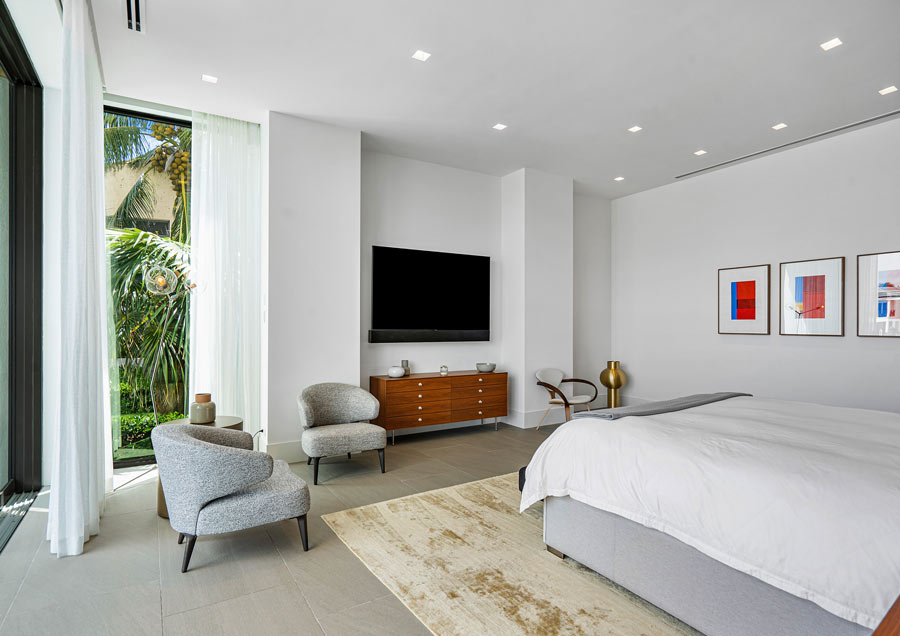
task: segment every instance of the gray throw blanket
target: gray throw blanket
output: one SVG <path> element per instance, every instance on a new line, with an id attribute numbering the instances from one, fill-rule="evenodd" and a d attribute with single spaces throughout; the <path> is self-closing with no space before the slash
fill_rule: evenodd
<path id="1" fill-rule="evenodd" d="M 711 393 L 690 395 L 668 400 L 654 402 L 638 405 L 620 407 L 602 410 L 577 412 L 573 415 L 573 419 L 578 418 L 595 418 L 607 420 L 613 420 L 629 416 L 644 416 L 660 414 L 682 410 L 741 396 L 753 396 L 747 393 L 727 392 Z"/>

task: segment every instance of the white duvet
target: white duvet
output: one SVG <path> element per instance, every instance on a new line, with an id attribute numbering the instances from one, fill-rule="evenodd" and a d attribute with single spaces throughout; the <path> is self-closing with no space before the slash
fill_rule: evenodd
<path id="1" fill-rule="evenodd" d="M 900 414 L 748 397 L 740 397 L 677 412 L 607 421 L 593 418 L 577 419 L 564 424 L 539 447 L 527 468 L 521 510 L 548 496 L 566 496 L 667 533 L 711 557 L 799 597 L 806 598 L 833 614 L 874 629 L 900 593 Z"/>

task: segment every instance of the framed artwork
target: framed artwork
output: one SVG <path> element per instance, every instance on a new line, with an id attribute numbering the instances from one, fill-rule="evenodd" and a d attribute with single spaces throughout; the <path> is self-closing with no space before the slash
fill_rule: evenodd
<path id="1" fill-rule="evenodd" d="M 737 334 L 768 335 L 770 331 L 770 312 L 769 307 L 770 289 L 770 265 L 761 265 L 718 269 L 718 334 Z"/>
<path id="2" fill-rule="evenodd" d="M 900 251 L 857 255 L 857 292 L 858 296 L 857 335 L 863 337 L 900 337 Z"/>
<path id="3" fill-rule="evenodd" d="M 779 299 L 780 335 L 807 335 L 844 336 L 844 275 L 845 259 L 841 257 L 780 263 L 780 294 Z"/>

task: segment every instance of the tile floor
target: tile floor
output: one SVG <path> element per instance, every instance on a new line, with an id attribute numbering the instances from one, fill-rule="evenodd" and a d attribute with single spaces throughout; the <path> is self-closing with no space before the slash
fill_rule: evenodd
<path id="1" fill-rule="evenodd" d="M 82 556 L 60 559 L 50 554 L 45 537 L 48 493 L 39 497 L 0 556 L 0 636 L 43 634 L 138 635 L 190 635 L 301 634 L 336 636 L 350 634 L 428 635 L 428 630 L 369 572 L 320 519 L 322 514 L 511 472 L 523 466 L 554 427 L 527 430 L 501 425 L 498 432 L 487 426 L 399 437 L 386 451 L 387 473 L 380 474 L 375 452 L 321 460 L 319 486 L 310 485 L 312 506 L 308 517 L 310 550 L 302 552 L 296 521 L 287 521 L 241 532 L 198 539 L 188 573 L 179 573 L 183 550 L 167 521 L 156 516 L 156 470 L 121 470 L 101 524 L 101 534 L 89 541 Z M 312 484 L 312 469 L 304 463 L 292 464 L 292 470 Z"/>

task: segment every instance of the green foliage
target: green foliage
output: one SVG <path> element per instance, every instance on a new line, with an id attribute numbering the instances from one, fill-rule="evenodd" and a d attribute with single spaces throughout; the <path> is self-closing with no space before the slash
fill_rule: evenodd
<path id="1" fill-rule="evenodd" d="M 142 173 L 126 194 L 115 213 L 109 220 L 108 225 L 112 227 L 129 227 L 135 225 L 138 220 L 150 220 L 155 216 L 156 196 L 154 183 Z"/>
<path id="2" fill-rule="evenodd" d="M 158 397 L 165 386 L 185 383 L 188 330 L 189 297 L 186 293 L 174 303 L 167 328 L 162 331 L 167 303 L 166 298 L 149 294 L 145 289 L 144 274 L 150 266 L 159 265 L 172 269 L 178 276 L 176 292 L 181 291 L 190 276 L 189 247 L 174 240 L 136 229 L 116 230 L 111 228 L 107 233 L 107 251 L 110 257 L 110 278 L 116 333 L 117 357 L 126 361 L 120 372 L 120 379 L 132 387 L 147 387 L 154 358 L 162 340 L 163 346 L 155 390 Z"/>
<path id="3" fill-rule="evenodd" d="M 120 416 L 120 422 L 122 445 L 124 447 L 132 447 L 144 440 L 148 440 L 151 432 L 155 425 L 154 417 L 152 412 L 148 413 L 142 413 L 124 414 Z M 161 414 L 159 417 L 160 423 L 167 422 L 186 417 L 183 413 L 173 412 L 171 413 Z"/>
<path id="4" fill-rule="evenodd" d="M 120 412 L 122 415 L 145 412 L 148 407 L 151 403 L 149 392 L 145 384 L 142 388 L 138 388 L 126 382 L 120 382 L 119 386 L 120 406 Z"/>

